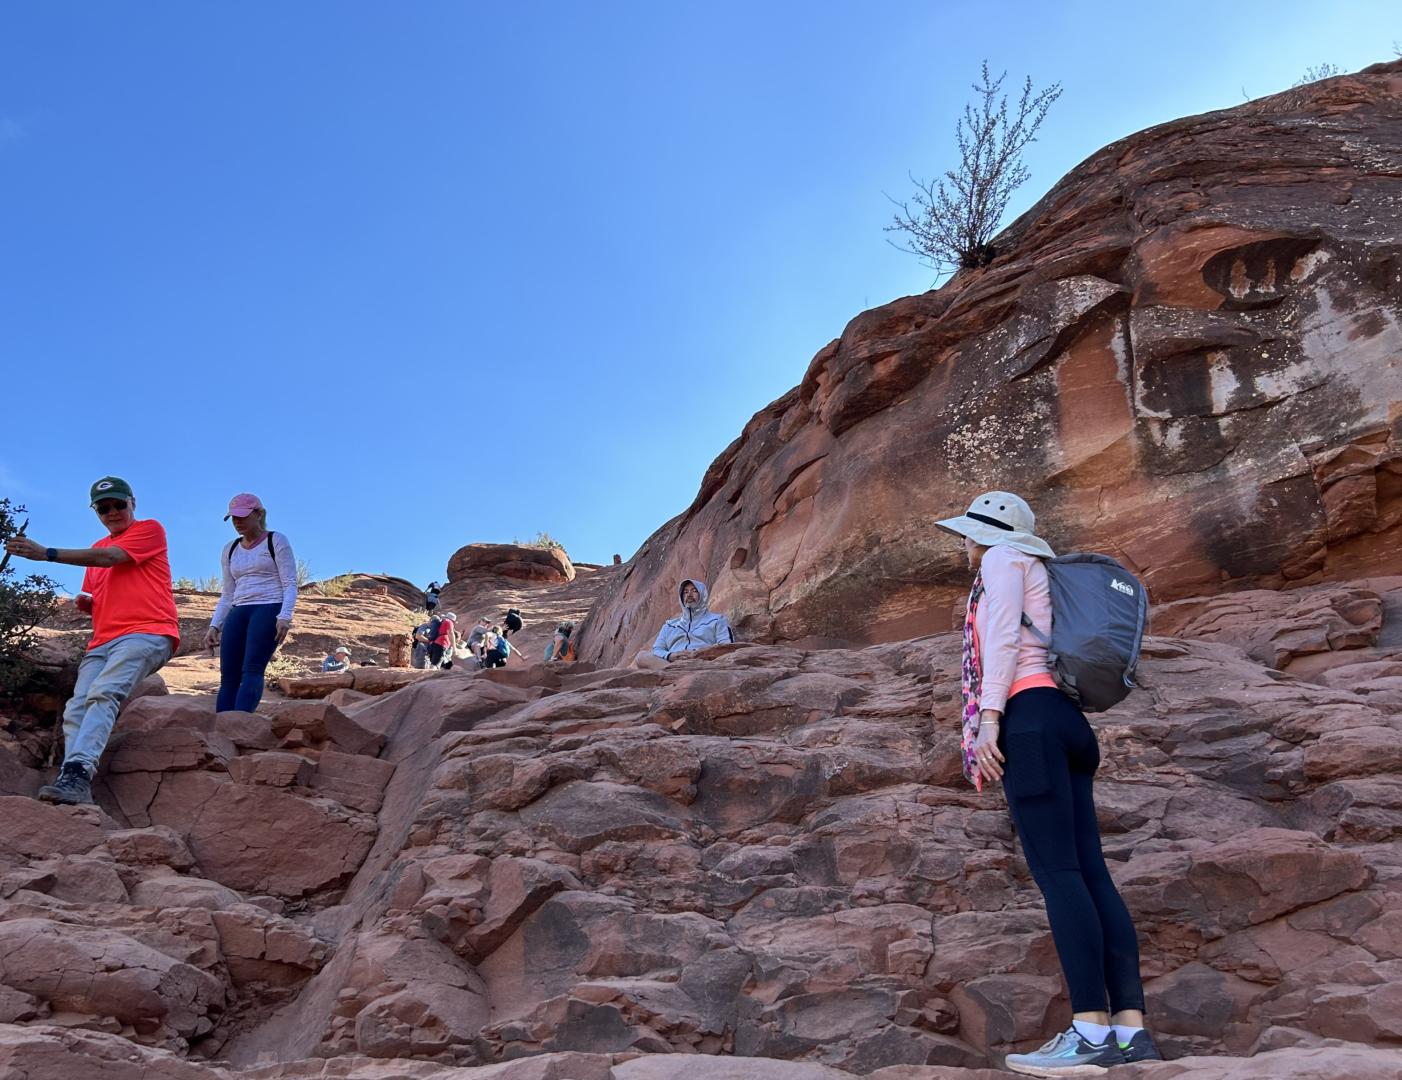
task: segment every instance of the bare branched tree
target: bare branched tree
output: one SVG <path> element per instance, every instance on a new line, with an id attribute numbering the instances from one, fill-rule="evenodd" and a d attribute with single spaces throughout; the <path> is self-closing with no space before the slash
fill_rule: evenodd
<path id="1" fill-rule="evenodd" d="M 899 249 L 917 255 L 939 272 L 988 265 L 995 253 L 990 242 L 1000 224 L 1012 193 L 1031 175 L 1022 160 L 1023 149 L 1032 142 L 1047 113 L 1063 91 L 1058 82 L 1034 94 L 1031 78 L 1026 79 L 1015 112 L 1010 112 L 1007 97 L 1000 92 L 1007 72 L 993 80 L 986 60 L 982 63 L 980 82 L 972 86 L 976 100 L 967 104 L 956 128 L 956 142 L 960 157 L 959 168 L 946 171 L 942 178 L 926 182 L 910 177 L 918 189 L 908 202 L 893 201 L 899 209 L 885 231 L 905 234 L 902 242 L 889 241 Z"/>
<path id="2" fill-rule="evenodd" d="M 1292 88 L 1303 86 L 1321 80 L 1343 74 L 1343 70 L 1337 65 L 1326 62 L 1307 68 L 1301 78 L 1292 84 Z"/>

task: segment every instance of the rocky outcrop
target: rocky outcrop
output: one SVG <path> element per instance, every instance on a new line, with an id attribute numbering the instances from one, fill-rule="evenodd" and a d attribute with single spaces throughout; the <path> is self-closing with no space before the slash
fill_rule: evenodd
<path id="1" fill-rule="evenodd" d="M 279 704 L 266 715 L 209 712 L 207 701 L 173 694 L 144 696 L 124 712 L 96 787 L 102 809 L 55 808 L 15 795 L 0 800 L 0 1060 L 39 1080 L 60 1046 L 93 1058 L 92 1074 L 138 1065 L 172 1077 L 435 1077 L 448 1066 L 496 1068 L 480 1076 L 666 1076 L 681 1053 L 699 1077 L 972 1077 L 1066 1021 L 1068 1008 L 1042 907 L 997 792 L 975 794 L 958 776 L 956 725 L 958 635 L 950 634 L 853 650 L 735 644 L 687 656 L 660 673 L 543 665 L 468 674 L 447 671 L 376 698 Z M 1170 1054 L 1258 1055 L 1240 1075 L 1365 1076 L 1402 1052 L 1397 963 L 1402 954 L 1402 706 L 1376 656 L 1397 631 L 1390 579 L 1297 592 L 1234 594 L 1230 612 L 1185 606 L 1174 613 L 1182 628 L 1216 640 L 1149 639 L 1139 692 L 1096 720 L 1105 759 L 1097 787 L 1107 854 L 1140 930 L 1151 1017 Z M 1332 659 L 1309 680 L 1280 669 L 1321 655 Z M 1225 1076 L 1216 1062 L 1188 1063 L 1172 1075 Z M 184 1058 L 217 1057 L 228 1064 L 209 1070 Z M 1231 626 L 1254 629 L 1232 644 Z"/>
<path id="2" fill-rule="evenodd" d="M 174 1077 L 434 1077 L 447 1065 L 496 1067 L 487 1076 L 668 1076 L 673 1054 L 689 1054 L 688 1074 L 757 1077 L 976 1077 L 1002 1053 L 1036 1044 L 1069 1011 L 1039 897 L 1020 858 L 999 793 L 975 794 L 957 774 L 957 634 L 849 651 L 737 645 L 687 657 L 660 673 L 546 667 L 438 676 L 343 709 L 322 702 L 281 705 L 273 717 L 212 713 L 180 695 L 148 696 L 125 712 L 97 789 L 104 810 L 57 808 L 10 796 L 0 854 L 0 1025 L 0 1064 L 47 1060 L 58 1043 Z M 1150 1012 L 1171 1054 L 1262 1054 L 1241 1075 L 1365 1076 L 1402 1050 L 1396 965 L 1402 953 L 1401 703 L 1286 675 L 1227 643 L 1153 638 L 1140 673 L 1145 689 L 1097 720 L 1105 760 L 1098 786 L 1107 853 L 1141 933 Z M 114 1056 L 109 1038 L 227 1060 L 226 1070 L 197 1070 L 177 1057 Z M 1210 1061 L 1172 1075 L 1223 1076 Z M 1326 626 L 1338 609 L 1312 607 Z"/>
<path id="3" fill-rule="evenodd" d="M 449 582 L 455 583 L 471 577 L 497 576 L 529 582 L 558 584 L 573 581 L 576 570 L 562 547 L 547 548 L 512 544 L 473 543 L 460 548 L 449 560 L 447 572 Z"/>
<path id="4" fill-rule="evenodd" d="M 672 611 L 677 580 L 700 575 L 747 640 L 806 644 L 892 640 L 946 628 L 964 587 L 961 550 L 930 523 L 963 509 L 979 490 L 1010 487 L 1028 495 L 1054 548 L 1108 551 L 1139 572 L 1160 602 L 1251 585 L 1264 588 L 1395 572 L 1402 513 L 1402 203 L 1395 164 L 1402 156 L 1402 61 L 1138 133 L 1091 155 L 1000 237 L 992 266 L 959 274 L 943 288 L 863 313 L 815 357 L 800 385 L 756 415 L 707 473 L 691 507 L 648 539 L 591 618 L 581 656 L 610 662 L 642 648 Z"/>

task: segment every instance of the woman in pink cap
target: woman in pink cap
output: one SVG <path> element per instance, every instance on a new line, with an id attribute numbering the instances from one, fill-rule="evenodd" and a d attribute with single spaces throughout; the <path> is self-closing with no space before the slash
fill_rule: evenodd
<path id="1" fill-rule="evenodd" d="M 289 543 L 283 534 L 267 531 L 265 507 L 255 495 L 244 493 L 233 497 L 224 520 L 232 520 L 239 537 L 222 550 L 222 591 L 205 640 L 208 647 L 219 646 L 221 679 L 216 706 L 217 711 L 255 711 L 264 691 L 264 671 L 274 652 L 289 631 L 297 596 L 296 561 Z"/>

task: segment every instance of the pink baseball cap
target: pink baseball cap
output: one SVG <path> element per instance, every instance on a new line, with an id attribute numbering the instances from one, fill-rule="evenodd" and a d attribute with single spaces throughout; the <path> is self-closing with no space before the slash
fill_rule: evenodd
<path id="1" fill-rule="evenodd" d="M 228 512 L 223 519 L 227 521 L 231 517 L 245 517 L 254 511 L 266 509 L 257 496 L 249 493 L 240 493 L 231 499 L 228 508 Z"/>

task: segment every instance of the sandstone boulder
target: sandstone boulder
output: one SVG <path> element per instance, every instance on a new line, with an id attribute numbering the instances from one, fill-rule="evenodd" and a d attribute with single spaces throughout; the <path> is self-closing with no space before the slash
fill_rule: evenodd
<path id="1" fill-rule="evenodd" d="M 139 1034 L 156 1035 L 164 1029 L 186 1037 L 210 1030 L 209 1012 L 223 1009 L 224 989 L 214 977 L 114 931 L 86 930 L 41 919 L 0 920 L 0 983 L 48 1002 L 53 1009 L 112 1018 L 134 1027 Z"/>
<path id="2" fill-rule="evenodd" d="M 459 549 L 449 560 L 447 574 L 450 583 L 460 583 L 463 579 L 478 576 L 498 576 L 531 582 L 548 583 L 568 582 L 575 578 L 575 570 L 563 547 L 546 548 L 509 544 L 474 543 Z"/>

